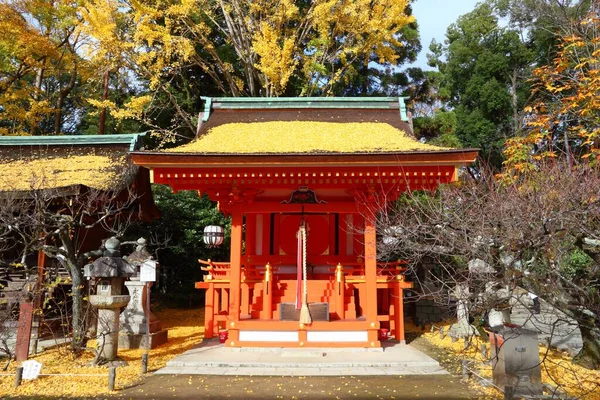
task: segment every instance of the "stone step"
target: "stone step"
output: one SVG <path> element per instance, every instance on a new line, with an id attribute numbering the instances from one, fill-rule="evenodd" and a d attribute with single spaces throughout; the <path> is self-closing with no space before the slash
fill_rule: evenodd
<path id="1" fill-rule="evenodd" d="M 360 361 L 353 361 L 325 362 L 322 360 L 300 361 L 296 360 L 259 362 L 260 361 L 204 361 L 200 360 L 190 361 L 181 361 L 173 360 L 166 363 L 168 367 L 197 367 L 220 368 L 227 368 L 231 367 L 240 368 L 355 368 L 360 367 L 383 368 L 406 368 L 410 367 L 421 368 L 435 368 L 440 367 L 439 363 L 435 361 L 404 361 L 392 362 L 386 361 L 382 362 Z"/>
<path id="2" fill-rule="evenodd" d="M 253 347 L 229 348 L 215 340 L 207 340 L 173 359 L 158 373 L 171 374 L 236 375 L 310 376 L 327 375 L 335 376 L 346 375 L 382 375 L 435 374 L 447 373 L 436 360 L 408 345 L 385 341 L 382 348 L 331 348 L 327 347 L 287 348 L 263 348 Z"/>
<path id="3" fill-rule="evenodd" d="M 407 367 L 321 367 L 308 368 L 306 367 L 296 368 L 272 367 L 233 367 L 225 368 L 203 367 L 178 367 L 168 366 L 157 371 L 156 374 L 175 375 L 175 374 L 192 375 L 220 375 L 243 376 L 373 376 L 388 375 L 392 376 L 415 375 L 446 375 L 449 373 L 438 365 L 434 367 L 417 367 L 413 366 Z"/>

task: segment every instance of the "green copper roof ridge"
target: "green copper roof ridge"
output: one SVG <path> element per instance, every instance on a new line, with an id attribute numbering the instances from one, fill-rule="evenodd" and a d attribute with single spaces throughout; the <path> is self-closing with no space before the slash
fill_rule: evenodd
<path id="1" fill-rule="evenodd" d="M 243 109 L 307 109 L 311 108 L 320 109 L 376 109 L 399 110 L 400 117 L 402 121 L 408 122 L 408 118 L 405 101 L 409 97 L 298 97 L 212 97 L 200 96 L 204 103 L 203 109 L 199 114 L 199 124 L 208 121 L 213 110 L 218 109 L 238 110 Z"/>
<path id="2" fill-rule="evenodd" d="M 394 102 L 398 100 L 398 97 L 393 97 L 388 97 L 213 97 L 212 102 L 351 102 Z M 400 97 L 404 99 L 408 97 Z"/>
<path id="3" fill-rule="evenodd" d="M 0 136 L 0 146 L 32 146 L 65 145 L 89 145 L 112 144 L 129 144 L 129 151 L 134 151 L 140 143 L 140 138 L 146 135 L 145 131 L 144 133 L 104 135 L 64 135 L 42 136 Z"/>
<path id="4" fill-rule="evenodd" d="M 250 108 L 248 109 L 261 108 L 338 108 L 342 109 L 363 108 L 397 109 L 402 107 L 405 98 L 399 97 L 283 97 L 271 98 L 249 97 L 220 97 L 218 98 L 210 98 L 211 102 L 206 101 L 205 105 L 212 103 L 213 108 L 231 109 Z"/>

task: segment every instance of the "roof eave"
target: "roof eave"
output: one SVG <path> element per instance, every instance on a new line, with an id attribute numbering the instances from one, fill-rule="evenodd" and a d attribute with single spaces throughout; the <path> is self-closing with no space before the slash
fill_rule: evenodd
<path id="1" fill-rule="evenodd" d="M 369 163 L 376 164 L 380 163 L 404 165 L 411 164 L 460 164 L 465 165 L 473 163 L 476 159 L 479 149 L 463 149 L 436 151 L 368 153 L 314 153 L 278 154 L 262 153 L 240 154 L 204 153 L 131 152 L 133 163 L 147 168 L 162 167 L 214 167 L 218 165 L 229 166 L 235 165 L 256 166 L 269 166 L 286 164 L 303 165 L 315 165 L 362 164 Z"/>
<path id="2" fill-rule="evenodd" d="M 118 145 L 120 144 L 129 145 L 129 151 L 133 151 L 139 148 L 142 138 L 147 133 L 137 133 L 135 134 L 96 135 L 68 135 L 46 136 L 10 136 L 0 137 L 0 146 L 53 146 L 108 145 Z"/>

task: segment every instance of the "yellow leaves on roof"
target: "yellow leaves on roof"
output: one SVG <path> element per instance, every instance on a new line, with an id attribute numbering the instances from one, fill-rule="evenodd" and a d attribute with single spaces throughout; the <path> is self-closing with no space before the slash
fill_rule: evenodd
<path id="1" fill-rule="evenodd" d="M 125 156 L 78 155 L 66 155 L 62 157 L 30 159 L 0 162 L 0 174 L 3 178 L 0 183 L 0 191 L 19 191 L 57 188 L 82 184 L 95 189 L 106 190 L 113 188 L 123 179 L 123 167 L 125 160 Z"/>
<path id="2" fill-rule="evenodd" d="M 272 121 L 268 122 L 240 123 L 224 124 L 210 129 L 207 134 L 188 144 L 166 151 L 193 153 L 199 152 L 206 153 L 241 154 L 266 153 L 280 154 L 295 153 L 366 153 L 439 151 L 443 148 L 422 143 L 410 137 L 404 132 L 386 123 L 367 122 L 345 123 L 304 121 Z"/>

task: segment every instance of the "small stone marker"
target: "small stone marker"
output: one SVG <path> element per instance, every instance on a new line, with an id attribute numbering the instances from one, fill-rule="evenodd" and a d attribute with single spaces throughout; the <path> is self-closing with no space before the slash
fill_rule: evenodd
<path id="1" fill-rule="evenodd" d="M 23 371 L 22 378 L 28 380 L 33 380 L 37 379 L 39 375 L 41 370 L 42 364 L 34 360 L 29 360 L 22 363 Z"/>

